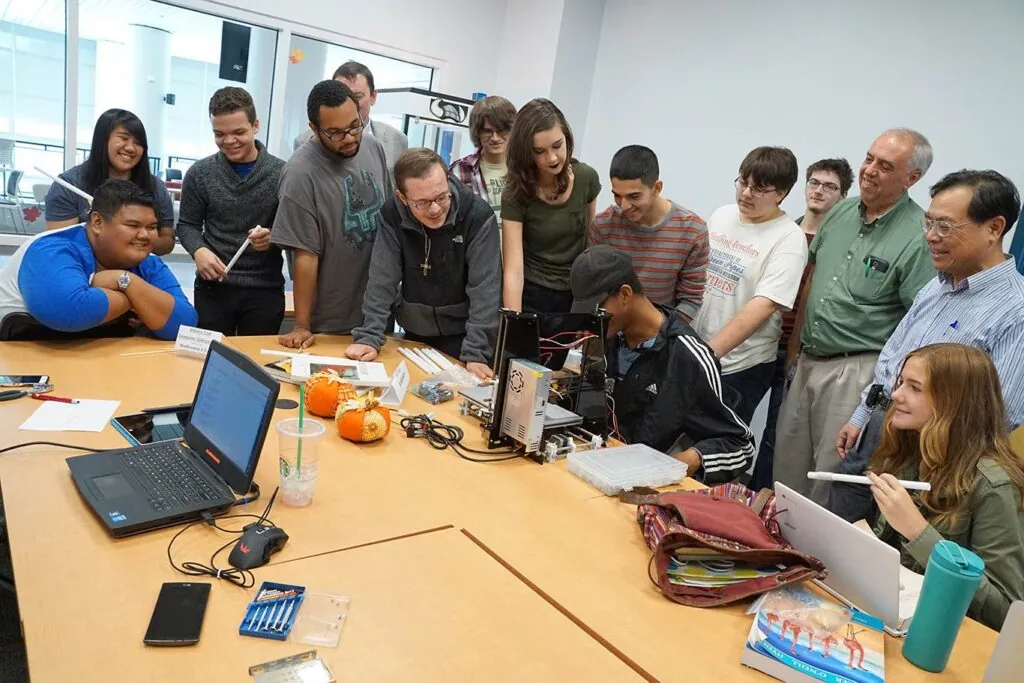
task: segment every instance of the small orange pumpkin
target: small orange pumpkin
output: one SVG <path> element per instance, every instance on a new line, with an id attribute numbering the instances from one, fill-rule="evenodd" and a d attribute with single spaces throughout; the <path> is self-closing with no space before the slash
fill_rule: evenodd
<path id="1" fill-rule="evenodd" d="M 390 409 L 379 405 L 376 395 L 363 398 L 356 398 L 345 401 L 339 406 L 336 417 L 336 423 L 339 434 L 344 439 L 359 443 L 372 442 L 383 438 L 389 433 L 391 424 Z"/>
<path id="2" fill-rule="evenodd" d="M 340 402 L 357 397 L 357 391 L 350 383 L 343 381 L 337 373 L 331 370 L 313 374 L 305 383 L 305 406 L 308 411 L 316 416 L 329 418 L 335 416 Z"/>

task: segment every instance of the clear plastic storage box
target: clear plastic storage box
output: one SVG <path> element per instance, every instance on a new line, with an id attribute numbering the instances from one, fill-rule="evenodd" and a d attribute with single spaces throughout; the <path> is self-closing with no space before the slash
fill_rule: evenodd
<path id="1" fill-rule="evenodd" d="M 612 495 L 638 487 L 661 487 L 681 482 L 687 476 L 687 464 L 642 444 L 624 446 L 570 453 L 568 457 L 568 470 L 607 495 Z"/>

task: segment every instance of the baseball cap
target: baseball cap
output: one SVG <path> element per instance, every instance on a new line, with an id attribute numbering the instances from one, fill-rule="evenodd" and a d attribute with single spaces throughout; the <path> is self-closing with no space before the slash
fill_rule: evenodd
<path id="1" fill-rule="evenodd" d="M 585 250 L 575 260 L 570 271 L 570 285 L 574 300 L 571 309 L 572 313 L 587 313 L 595 311 L 606 298 L 624 284 L 628 284 L 635 276 L 630 255 L 607 245 L 598 245 Z"/>

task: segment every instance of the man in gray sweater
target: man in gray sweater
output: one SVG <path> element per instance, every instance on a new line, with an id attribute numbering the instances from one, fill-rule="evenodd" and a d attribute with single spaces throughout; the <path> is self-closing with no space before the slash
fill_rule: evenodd
<path id="1" fill-rule="evenodd" d="M 279 332 L 284 313 L 284 282 L 281 250 L 271 245 L 270 232 L 278 207 L 278 185 L 284 162 L 270 154 L 255 137 L 259 126 L 252 97 L 242 88 L 226 87 L 215 92 L 210 101 L 209 110 L 215 142 L 220 151 L 193 164 L 184 176 L 179 218 L 176 228 L 179 241 L 196 262 L 195 301 L 200 327 L 230 335 L 273 335 Z M 225 266 L 248 238 L 250 244 L 228 273 Z"/>
<path id="2" fill-rule="evenodd" d="M 363 323 L 353 330 L 354 343 L 345 352 L 350 359 L 366 361 L 375 359 L 385 339 L 385 325 L 394 308 L 397 321 L 406 331 L 405 339 L 423 342 L 466 363 L 467 369 L 482 379 L 492 376 L 490 366 L 498 324 L 502 277 L 497 221 L 490 205 L 448 174 L 443 159 L 430 149 L 414 148 L 402 153 L 394 167 L 397 194 L 380 209 L 380 228 L 374 245 L 363 305 Z"/>

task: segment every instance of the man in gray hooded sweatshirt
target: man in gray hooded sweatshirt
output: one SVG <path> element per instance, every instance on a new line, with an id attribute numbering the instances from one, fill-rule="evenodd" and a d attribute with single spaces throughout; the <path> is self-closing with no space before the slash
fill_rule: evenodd
<path id="1" fill-rule="evenodd" d="M 428 148 L 414 148 L 403 153 L 394 166 L 396 193 L 380 210 L 380 226 L 373 249 L 368 282 L 363 303 L 363 324 L 353 330 L 354 343 L 345 351 L 348 358 L 364 361 L 374 360 L 385 340 L 384 329 L 393 310 L 407 340 L 423 342 L 465 363 L 468 370 L 483 379 L 491 376 L 490 364 L 493 353 L 501 301 L 501 261 L 497 221 L 490 205 L 449 175 L 441 157 Z"/>

